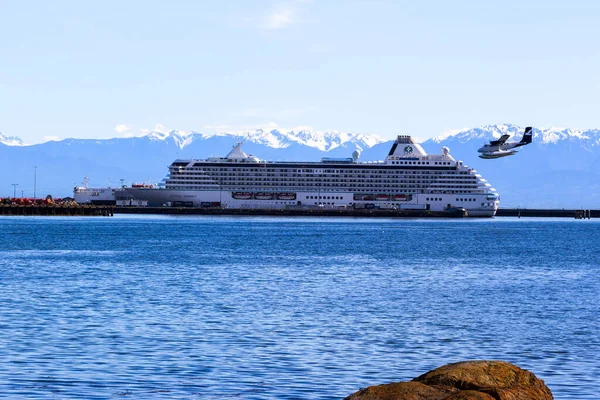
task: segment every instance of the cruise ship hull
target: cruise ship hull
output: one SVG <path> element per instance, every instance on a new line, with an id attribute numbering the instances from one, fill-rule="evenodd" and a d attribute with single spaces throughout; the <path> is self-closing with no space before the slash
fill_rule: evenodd
<path id="1" fill-rule="evenodd" d="M 419 210 L 444 211 L 449 208 L 459 207 L 466 209 L 469 217 L 493 217 L 497 209 L 497 201 L 492 201 L 484 195 L 476 195 L 461 197 L 455 195 L 443 194 L 432 195 L 420 194 L 409 195 L 404 197 L 389 195 L 387 200 L 383 200 L 383 196 L 363 196 L 363 200 L 357 200 L 356 194 L 352 192 L 322 192 L 314 191 L 278 193 L 273 191 L 271 196 L 266 196 L 265 192 L 255 193 L 248 193 L 251 197 L 245 196 L 246 192 L 239 192 L 227 190 L 189 190 L 154 188 L 124 188 L 123 190 L 136 199 L 146 200 L 151 207 L 172 206 L 238 208 L 253 209 L 282 209 L 292 207 L 365 208 Z"/>

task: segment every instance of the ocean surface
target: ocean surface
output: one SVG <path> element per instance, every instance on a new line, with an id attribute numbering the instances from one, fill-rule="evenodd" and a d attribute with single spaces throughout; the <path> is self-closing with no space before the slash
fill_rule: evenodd
<path id="1" fill-rule="evenodd" d="M 340 399 L 368 385 L 408 380 L 447 363 L 476 359 L 499 359 L 530 370 L 547 383 L 556 399 L 600 399 L 600 220 L 510 218 L 447 220 L 231 217 L 116 216 L 111 218 L 0 217 L 0 399 Z"/>

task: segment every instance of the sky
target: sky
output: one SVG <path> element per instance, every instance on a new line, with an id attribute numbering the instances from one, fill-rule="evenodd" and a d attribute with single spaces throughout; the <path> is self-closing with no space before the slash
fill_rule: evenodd
<path id="1" fill-rule="evenodd" d="M 155 129 L 206 132 L 240 131 L 262 127 L 299 128 L 375 134 L 387 139 L 405 133 L 425 140 L 451 130 L 500 123 L 541 127 L 600 128 L 600 23 L 600 1 L 437 1 L 365 0 L 197 1 L 193 0 L 63 1 L 0 1 L 0 132 L 33 143 L 66 138 L 98 138 L 138 136 Z"/>

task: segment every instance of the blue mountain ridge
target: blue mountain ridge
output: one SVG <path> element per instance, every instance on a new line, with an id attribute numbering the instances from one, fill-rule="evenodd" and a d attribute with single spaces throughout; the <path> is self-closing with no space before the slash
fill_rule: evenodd
<path id="1" fill-rule="evenodd" d="M 56 197 L 70 196 L 74 185 L 81 185 L 84 177 L 89 176 L 89 187 L 119 186 L 121 178 L 128 185 L 134 182 L 159 182 L 166 176 L 168 165 L 177 158 L 202 158 L 226 155 L 236 142 L 235 136 L 227 135 L 206 137 L 195 133 L 184 146 L 177 136 L 168 134 L 159 139 L 153 136 L 96 140 L 92 139 L 68 139 L 27 146 L 0 144 L 0 197 L 13 196 L 13 183 L 18 183 L 16 195 L 33 196 L 34 166 L 37 166 L 37 197 L 51 194 Z M 518 155 L 486 161 L 478 157 L 477 149 L 485 142 L 505 133 L 512 134 L 511 140 L 520 140 L 524 128 L 511 125 L 491 125 L 462 131 L 447 136 L 427 140 L 421 144 L 428 153 L 440 153 L 442 145 L 449 147 L 452 155 L 475 169 L 497 189 L 501 197 L 501 207 L 586 208 L 600 208 L 600 131 L 544 130 L 534 129 L 533 143 L 520 149 Z M 357 140 L 342 142 L 336 139 L 336 147 L 328 151 L 297 142 L 287 142 L 283 148 L 271 147 L 268 142 L 249 138 L 243 144 L 245 152 L 266 160 L 317 161 L 322 157 L 350 157 L 354 150 L 361 149 L 361 161 L 383 160 L 391 147 L 392 140 L 378 143 L 369 147 L 365 142 Z"/>

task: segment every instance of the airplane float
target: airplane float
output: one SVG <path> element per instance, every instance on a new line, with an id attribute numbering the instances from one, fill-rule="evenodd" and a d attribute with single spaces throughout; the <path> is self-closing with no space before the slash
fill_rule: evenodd
<path id="1" fill-rule="evenodd" d="M 478 156 L 483 159 L 492 159 L 504 157 L 516 154 L 518 152 L 516 148 L 532 143 L 532 127 L 527 127 L 520 142 L 506 142 L 511 135 L 507 134 L 502 135 L 498 140 L 493 140 L 486 144 L 477 151 L 482 154 Z"/>

